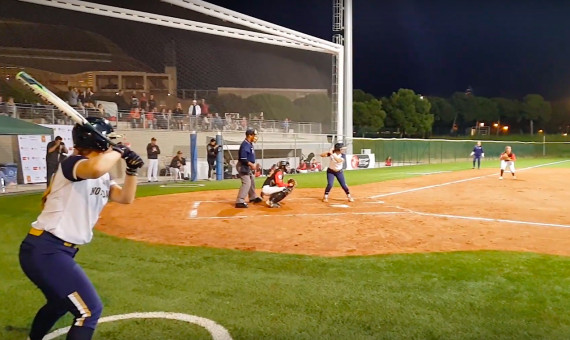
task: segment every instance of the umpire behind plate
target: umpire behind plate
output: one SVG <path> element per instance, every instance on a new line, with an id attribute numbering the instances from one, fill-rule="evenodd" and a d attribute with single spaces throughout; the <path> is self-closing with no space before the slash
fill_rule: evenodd
<path id="1" fill-rule="evenodd" d="M 276 170 L 271 174 L 267 178 L 263 184 L 262 189 L 262 197 L 269 196 L 269 198 L 266 202 L 267 206 L 274 208 L 280 208 L 280 203 L 284 198 L 290 194 L 297 183 L 294 179 L 290 179 L 286 184 L 284 181 L 284 174 L 288 172 L 289 168 L 289 162 L 284 160 L 279 162 Z"/>
<path id="2" fill-rule="evenodd" d="M 248 208 L 248 205 L 245 201 L 246 196 L 249 196 L 249 202 L 256 203 L 262 202 L 261 197 L 256 197 L 255 186 L 255 179 L 253 172 L 256 168 L 256 163 L 253 143 L 257 142 L 257 130 L 252 128 L 248 128 L 245 133 L 246 137 L 242 143 L 239 150 L 239 160 L 237 164 L 238 175 L 242 183 L 237 197 L 235 207 L 238 208 Z"/>

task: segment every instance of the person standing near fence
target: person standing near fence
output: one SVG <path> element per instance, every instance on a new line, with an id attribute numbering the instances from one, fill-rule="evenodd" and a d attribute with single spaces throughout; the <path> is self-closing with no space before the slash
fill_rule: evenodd
<path id="1" fill-rule="evenodd" d="M 473 157 L 473 164 L 472 169 L 475 169 L 476 162 L 477 164 L 477 168 L 480 169 L 481 162 L 481 158 L 485 157 L 484 156 L 484 151 L 482 146 L 481 145 L 481 141 L 478 141 L 470 155 Z"/>
<path id="2" fill-rule="evenodd" d="M 214 179 L 211 174 L 215 173 L 215 163 L 218 152 L 219 147 L 216 143 L 216 139 L 212 138 L 207 146 L 207 151 L 208 173 L 208 180 Z"/>
<path id="3" fill-rule="evenodd" d="M 347 196 L 348 202 L 353 202 L 354 200 L 351 196 L 348 186 L 346 184 L 343 171 L 343 167 L 344 159 L 341 154 L 341 150 L 343 147 L 343 143 L 336 143 L 331 151 L 327 152 L 321 154 L 321 157 L 329 157 L 330 159 L 329 165 L 327 169 L 327 186 L 324 193 L 323 202 L 328 202 L 329 194 L 333 186 L 335 177 L 337 179 L 342 188 L 345 192 Z"/>
<path id="4" fill-rule="evenodd" d="M 64 160 L 65 156 L 68 152 L 68 149 L 64 146 L 63 140 L 61 136 L 57 136 L 54 141 L 49 142 L 47 146 L 46 161 L 46 173 L 47 186 L 49 187 L 51 183 L 53 176 L 57 170 L 60 162 Z"/>
<path id="5" fill-rule="evenodd" d="M 108 140 L 94 133 L 82 125 L 76 124 L 72 131 L 74 146 L 74 154 L 62 162 L 60 168 L 55 174 L 52 185 L 48 187 L 42 198 L 42 211 L 22 242 L 19 251 L 19 260 L 22 271 L 42 292 L 46 300 L 45 304 L 38 310 L 32 322 L 28 340 L 41 340 L 60 318 L 70 311 L 75 318 L 67 334 L 67 339 L 91 339 L 103 310 L 103 304 L 94 286 L 82 268 L 75 260 L 79 245 L 87 244 L 92 240 L 94 227 L 103 208 L 109 200 L 119 203 L 128 204 L 134 201 L 137 184 L 136 172 L 143 165 L 142 158 L 125 146 L 118 145 L 111 148 Z M 123 158 L 127 166 L 125 184 L 121 188 L 111 178 L 108 171 Z M 103 134 L 109 134 L 114 130 L 104 119 L 88 117 L 89 124 Z"/>
<path id="6" fill-rule="evenodd" d="M 158 156 L 161 152 L 159 147 L 156 143 L 157 139 L 153 137 L 150 142 L 147 146 L 147 157 L 149 162 L 147 170 L 147 176 L 148 182 L 158 182 Z"/>
<path id="7" fill-rule="evenodd" d="M 245 201 L 245 197 L 249 195 L 249 202 L 256 203 L 262 202 L 261 197 L 256 197 L 255 186 L 255 178 L 253 174 L 256 168 L 255 154 L 253 145 L 257 140 L 257 130 L 248 127 L 245 134 L 247 136 L 240 146 L 238 154 L 239 159 L 237 165 L 238 176 L 241 181 L 241 186 L 236 201 L 235 208 L 248 208 L 248 205 Z"/>
<path id="8" fill-rule="evenodd" d="M 190 125 L 192 128 L 196 128 L 200 125 L 197 121 L 201 115 L 201 107 L 198 105 L 197 100 L 193 100 L 192 103 L 189 108 L 188 112 L 190 119 Z"/>

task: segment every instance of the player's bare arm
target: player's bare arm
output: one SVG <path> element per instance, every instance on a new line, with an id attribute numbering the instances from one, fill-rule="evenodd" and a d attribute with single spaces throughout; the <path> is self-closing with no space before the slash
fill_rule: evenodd
<path id="1" fill-rule="evenodd" d="M 84 179 L 93 179 L 98 178 L 110 171 L 117 161 L 121 159 L 121 154 L 110 149 L 105 152 L 100 153 L 92 157 L 88 157 L 88 159 L 77 163 L 75 173 L 76 173 L 76 177 Z"/>
<path id="2" fill-rule="evenodd" d="M 122 187 L 118 185 L 112 185 L 110 193 L 110 199 L 115 202 L 123 204 L 130 204 L 134 201 L 136 192 L 137 184 L 137 176 L 129 176 L 127 175 L 125 179 L 124 183 Z"/>

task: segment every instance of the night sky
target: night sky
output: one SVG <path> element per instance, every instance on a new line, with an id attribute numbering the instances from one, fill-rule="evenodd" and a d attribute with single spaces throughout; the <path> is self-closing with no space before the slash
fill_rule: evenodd
<path id="1" fill-rule="evenodd" d="M 570 12 L 570 1 L 496 1 L 354 0 L 354 87 L 379 96 L 389 95 L 400 88 L 410 88 L 424 95 L 450 96 L 455 91 L 463 91 L 471 85 L 475 95 L 491 97 L 498 96 L 519 98 L 529 93 L 538 93 L 551 100 L 566 98 L 570 95 L 570 27 L 567 23 L 567 17 Z M 332 35 L 332 0 L 296 0 L 278 1 L 256 0 L 211 0 L 212 3 L 325 39 L 330 40 Z M 155 5 L 149 1 L 117 0 L 97 0 L 96 2 L 142 10 L 157 6 L 165 14 L 191 19 L 189 11 L 156 1 Z M 35 20 L 54 23 L 58 20 L 49 16 L 47 7 L 33 14 L 28 11 L 31 5 L 22 3 L 24 17 L 31 21 Z M 11 1 L 10 11 L 15 12 L 20 5 L 12 0 L 1 0 L 6 4 Z"/>
<path id="2" fill-rule="evenodd" d="M 529 93 L 540 93 L 548 99 L 560 99 L 570 95 L 570 26 L 567 21 L 570 10 L 570 1 L 492 1 L 354 0 L 354 86 L 379 96 L 387 95 L 401 87 L 413 89 L 420 94 L 448 96 L 457 91 L 463 91 L 471 84 L 476 95 L 492 97 L 497 96 L 519 98 Z M 332 27 L 332 0 L 313 1 L 299 0 L 278 1 L 252 0 L 244 1 L 216 0 L 213 3 L 309 34 L 330 40 Z"/>

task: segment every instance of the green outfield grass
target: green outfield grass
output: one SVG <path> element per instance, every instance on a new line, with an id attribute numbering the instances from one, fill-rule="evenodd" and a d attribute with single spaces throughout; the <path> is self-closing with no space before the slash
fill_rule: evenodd
<path id="1" fill-rule="evenodd" d="M 95 284 L 105 305 L 103 316 L 127 313 L 161 311 L 185 313 L 212 319 L 226 328 L 234 339 L 570 339 L 570 258 L 518 252 L 465 252 L 337 258 L 326 258 L 191 247 L 160 246 L 120 239 L 97 232 L 93 242 L 81 248 L 77 258 Z M 43 302 L 41 294 L 20 271 L 17 258 L 19 244 L 39 212 L 39 194 L 0 197 L 0 304 L 0 339 L 24 339 L 33 315 Z M 211 339 L 205 329 L 177 321 L 157 320 L 131 320 L 100 324 L 94 339 Z M 410 177 L 409 172 L 471 169 L 469 162 L 428 166 L 400 167 L 352 172 L 347 172 L 348 184 L 353 185 Z M 238 188 L 238 180 L 210 183 L 196 189 L 162 188 L 155 185 L 140 186 L 139 197 L 185 191 Z M 304 187 L 321 187 L 325 182 L 323 173 L 296 176 Z M 553 159 L 521 160 L 516 164 L 520 168 L 558 161 Z M 69 325 L 72 317 L 67 316 L 57 324 L 57 328 Z M 497 161 L 483 163 L 486 167 L 495 168 Z M 570 161 L 554 166 L 570 168 Z"/>

